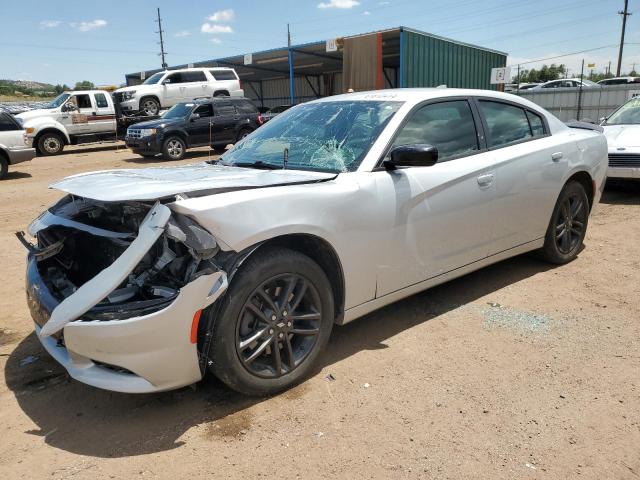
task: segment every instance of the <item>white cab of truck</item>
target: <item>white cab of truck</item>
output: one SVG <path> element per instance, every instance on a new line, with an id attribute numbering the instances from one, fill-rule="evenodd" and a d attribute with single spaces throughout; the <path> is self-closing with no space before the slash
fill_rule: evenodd
<path id="1" fill-rule="evenodd" d="M 192 68 L 163 71 L 155 73 L 138 85 L 121 88 L 114 92 L 114 96 L 124 114 L 138 113 L 149 116 L 157 115 L 160 109 L 168 108 L 178 103 L 201 98 L 208 98 L 216 96 L 244 96 L 238 75 L 233 68 Z"/>
<path id="2" fill-rule="evenodd" d="M 41 155 L 53 155 L 61 153 L 65 145 L 86 143 L 114 137 L 117 130 L 116 113 L 113 101 L 108 91 L 99 90 L 65 92 L 58 96 L 46 107 L 21 113 L 16 116 L 20 121 L 33 141 L 33 145 Z"/>

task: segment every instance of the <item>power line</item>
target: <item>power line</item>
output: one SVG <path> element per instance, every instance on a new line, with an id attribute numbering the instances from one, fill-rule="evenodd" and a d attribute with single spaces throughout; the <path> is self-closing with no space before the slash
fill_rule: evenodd
<path id="1" fill-rule="evenodd" d="M 615 48 L 618 44 L 610 44 L 612 45 L 607 45 L 599 47 L 578 51 L 560 55 L 532 60 L 525 62 L 521 62 L 517 64 L 510 64 L 509 66 L 519 65 L 523 65 L 545 61 L 552 60 L 589 52 L 601 50 L 609 48 Z M 627 45 L 632 44 L 631 42 Z"/>

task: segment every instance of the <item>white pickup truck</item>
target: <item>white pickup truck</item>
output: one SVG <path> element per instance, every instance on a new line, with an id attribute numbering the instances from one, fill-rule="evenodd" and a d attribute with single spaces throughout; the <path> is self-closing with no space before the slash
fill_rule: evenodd
<path id="1" fill-rule="evenodd" d="M 102 90 L 86 90 L 65 92 L 58 96 L 46 107 L 21 113 L 16 116 L 33 141 L 33 145 L 37 150 L 38 154 L 47 156 L 61 153 L 65 146 L 109 140 L 115 140 L 120 136 L 124 137 L 126 126 L 134 122 L 136 118 L 118 118 L 117 109 L 109 92 Z"/>
<path id="2" fill-rule="evenodd" d="M 216 96 L 244 96 L 239 78 L 234 69 L 223 67 L 212 67 L 208 68 L 189 68 L 158 72 L 152 75 L 141 84 L 118 89 L 114 92 L 114 96 L 124 114 L 157 115 L 160 109 L 168 108 L 178 103 L 201 98 L 210 98 Z"/>

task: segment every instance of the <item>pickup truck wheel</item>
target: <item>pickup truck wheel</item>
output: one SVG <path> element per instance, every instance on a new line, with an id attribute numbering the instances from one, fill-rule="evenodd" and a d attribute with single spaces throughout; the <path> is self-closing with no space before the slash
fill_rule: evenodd
<path id="1" fill-rule="evenodd" d="M 8 173 L 8 162 L 6 158 L 2 155 L 0 155 L 0 180 L 5 179 Z"/>
<path id="2" fill-rule="evenodd" d="M 64 148 L 65 143 L 63 138 L 60 134 L 53 132 L 46 132 L 39 137 L 37 143 L 38 152 L 42 155 L 47 156 L 56 155 L 62 152 Z"/>
<path id="3" fill-rule="evenodd" d="M 164 141 L 163 148 L 163 158 L 169 160 L 179 160 L 183 158 L 186 150 L 186 145 L 184 141 L 179 137 L 175 136 L 171 136 Z"/>
<path id="4" fill-rule="evenodd" d="M 323 270 L 310 258 L 296 251 L 282 248 L 266 248 L 256 252 L 240 268 L 225 295 L 214 323 L 212 344 L 209 351 L 210 367 L 215 375 L 232 389 L 245 394 L 258 396 L 272 394 L 294 386 L 310 374 L 328 341 L 334 321 L 334 308 L 332 288 Z"/>
<path id="5" fill-rule="evenodd" d="M 157 99 L 151 97 L 147 97 L 142 99 L 140 105 L 140 109 L 145 116 L 153 116 L 157 115 L 160 109 L 160 104 Z"/>
<path id="6" fill-rule="evenodd" d="M 589 216 L 589 201 L 584 188 L 579 182 L 571 181 L 564 186 L 558 198 L 547 229 L 544 246 L 539 252 L 541 257 L 548 262 L 556 264 L 564 264 L 574 260 L 581 249 L 586 232 Z"/>

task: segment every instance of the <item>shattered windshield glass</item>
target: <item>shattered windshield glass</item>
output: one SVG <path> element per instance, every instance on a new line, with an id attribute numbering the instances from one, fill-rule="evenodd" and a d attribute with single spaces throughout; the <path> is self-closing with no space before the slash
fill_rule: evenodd
<path id="1" fill-rule="evenodd" d="M 281 168 L 341 173 L 356 170 L 371 146 L 403 102 L 389 101 L 330 101 L 299 105 L 277 116 L 222 156 L 221 161 L 222 165 L 232 165 L 261 168 Z"/>

